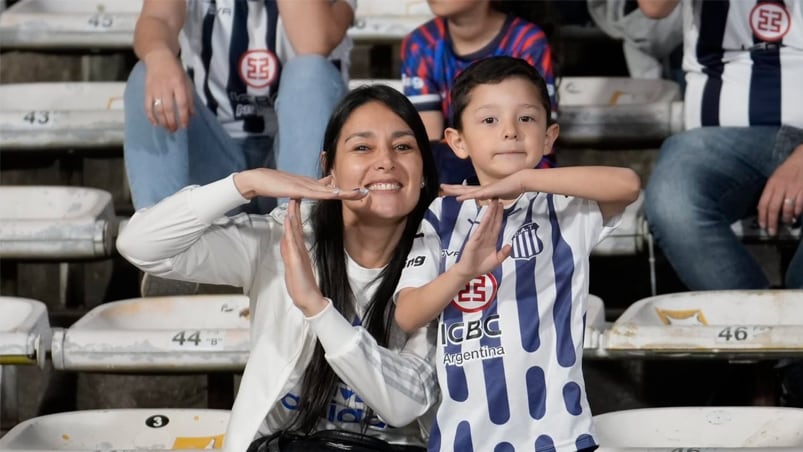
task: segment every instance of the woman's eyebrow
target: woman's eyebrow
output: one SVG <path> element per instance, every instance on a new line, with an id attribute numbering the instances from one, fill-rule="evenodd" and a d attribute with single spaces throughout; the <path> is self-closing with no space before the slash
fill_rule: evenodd
<path id="1" fill-rule="evenodd" d="M 390 136 L 394 139 L 396 138 L 409 136 L 414 137 L 414 133 L 410 130 L 400 130 L 395 132 Z"/>
<path id="2" fill-rule="evenodd" d="M 344 139 L 344 143 L 349 141 L 350 139 L 355 138 L 371 138 L 375 136 L 374 132 L 370 131 L 364 131 L 360 132 L 354 133 L 348 136 Z"/>

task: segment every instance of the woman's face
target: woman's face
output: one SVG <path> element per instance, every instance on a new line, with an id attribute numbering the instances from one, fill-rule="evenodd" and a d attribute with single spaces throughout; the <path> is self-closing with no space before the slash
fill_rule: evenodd
<path id="1" fill-rule="evenodd" d="M 422 159 L 420 150 L 411 127 L 383 103 L 373 101 L 359 107 L 353 111 L 342 127 L 338 141 L 332 169 L 333 183 L 342 190 L 365 188 L 370 192 L 365 198 L 355 201 L 343 201 L 343 218 L 348 223 L 355 220 L 367 222 L 391 220 L 396 221 L 406 217 L 415 207 L 419 199 L 422 187 Z"/>

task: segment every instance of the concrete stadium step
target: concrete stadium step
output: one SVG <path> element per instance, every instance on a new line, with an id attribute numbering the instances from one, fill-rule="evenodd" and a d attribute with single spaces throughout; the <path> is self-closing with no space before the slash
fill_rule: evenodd
<path id="1" fill-rule="evenodd" d="M 42 367 L 50 344 L 51 331 L 49 323 L 47 309 L 44 303 L 36 300 L 14 297 L 0 296 L 0 365 L 38 364 Z"/>

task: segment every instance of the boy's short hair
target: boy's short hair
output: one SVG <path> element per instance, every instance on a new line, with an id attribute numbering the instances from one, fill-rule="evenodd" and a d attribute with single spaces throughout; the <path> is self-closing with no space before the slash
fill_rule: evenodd
<path id="1" fill-rule="evenodd" d="M 462 114 L 469 102 L 471 92 L 476 86 L 484 84 L 496 84 L 513 77 L 521 77 L 531 82 L 539 93 L 541 102 L 546 114 L 548 126 L 554 122 L 551 116 L 551 107 L 549 94 L 545 80 L 534 67 L 522 59 L 506 56 L 495 56 L 482 59 L 475 62 L 458 75 L 451 91 L 451 99 L 453 108 L 452 115 L 452 123 L 456 129 L 462 130 Z"/>

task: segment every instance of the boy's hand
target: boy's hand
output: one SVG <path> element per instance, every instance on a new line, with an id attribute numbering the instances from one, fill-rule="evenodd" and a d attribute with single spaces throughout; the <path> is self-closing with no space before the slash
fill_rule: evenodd
<path id="1" fill-rule="evenodd" d="M 312 263 L 305 245 L 300 215 L 299 200 L 291 199 L 288 205 L 284 234 L 280 245 L 280 249 L 284 264 L 287 289 L 295 305 L 308 317 L 315 315 L 325 308 L 328 304 L 321 293 L 313 274 Z"/>
<path id="2" fill-rule="evenodd" d="M 482 217 L 478 227 L 473 231 L 460 256 L 460 260 L 451 268 L 468 282 L 476 276 L 485 274 L 497 268 L 509 255 L 511 251 L 511 245 L 507 244 L 497 251 L 497 244 L 503 216 L 503 207 L 501 202 L 495 200 L 490 203 Z"/>
<path id="3" fill-rule="evenodd" d="M 457 201 L 464 201 L 470 199 L 484 200 L 491 199 L 511 199 L 515 198 L 525 191 L 524 185 L 521 181 L 527 172 L 536 170 L 522 170 L 508 176 L 496 182 L 482 186 L 476 186 L 456 185 L 442 184 L 441 188 L 444 194 L 448 196 L 452 195 L 457 196 Z"/>

